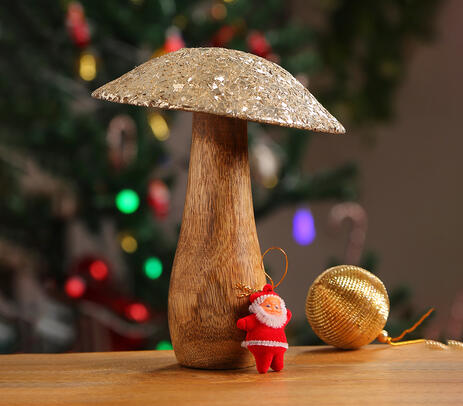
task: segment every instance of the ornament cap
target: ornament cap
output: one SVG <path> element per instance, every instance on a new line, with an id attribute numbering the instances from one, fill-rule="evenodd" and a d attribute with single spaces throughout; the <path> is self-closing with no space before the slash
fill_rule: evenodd
<path id="1" fill-rule="evenodd" d="M 376 339 L 381 343 L 387 343 L 388 341 L 389 335 L 387 331 L 386 330 L 382 330 Z"/>

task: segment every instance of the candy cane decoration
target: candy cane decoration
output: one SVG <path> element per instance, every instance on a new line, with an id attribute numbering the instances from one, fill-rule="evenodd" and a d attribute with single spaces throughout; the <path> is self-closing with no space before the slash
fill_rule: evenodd
<path id="1" fill-rule="evenodd" d="M 331 227 L 336 231 L 340 231 L 343 223 L 346 220 L 350 220 L 351 226 L 345 251 L 344 260 L 346 264 L 358 265 L 361 258 L 365 242 L 368 224 L 367 213 L 360 204 L 353 202 L 347 202 L 335 205 L 330 212 L 329 218 Z"/>

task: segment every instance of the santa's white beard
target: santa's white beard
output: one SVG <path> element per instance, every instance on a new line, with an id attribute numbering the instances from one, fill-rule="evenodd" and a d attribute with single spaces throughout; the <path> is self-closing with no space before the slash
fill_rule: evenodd
<path id="1" fill-rule="evenodd" d="M 287 312 L 286 307 L 282 306 L 282 315 L 272 315 L 266 312 L 258 303 L 255 302 L 250 305 L 249 309 L 251 313 L 254 313 L 259 321 L 267 326 L 275 328 L 279 328 L 283 327 L 287 320 Z"/>

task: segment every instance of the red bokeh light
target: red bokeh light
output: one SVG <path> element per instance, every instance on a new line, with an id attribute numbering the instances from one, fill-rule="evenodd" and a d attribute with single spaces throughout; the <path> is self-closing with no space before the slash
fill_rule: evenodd
<path id="1" fill-rule="evenodd" d="M 90 42 L 90 30 L 86 19 L 84 10 L 81 4 L 75 1 L 74 1 L 69 4 L 67 12 L 66 20 L 66 24 L 70 35 L 76 45 L 84 49 Z"/>
<path id="2" fill-rule="evenodd" d="M 105 279 L 108 275 L 108 267 L 105 262 L 104 262 L 100 260 L 97 260 L 92 262 L 89 266 L 89 271 L 91 276 L 96 280 L 100 281 Z"/>
<path id="3" fill-rule="evenodd" d="M 65 286 L 65 291 L 68 296 L 72 298 L 77 298 L 81 297 L 85 293 L 86 287 L 85 281 L 82 278 L 78 276 L 72 276 L 66 281 Z"/>
<path id="4" fill-rule="evenodd" d="M 159 218 L 163 218 L 167 215 L 169 211 L 170 201 L 170 192 L 168 188 L 161 180 L 155 179 L 150 182 L 148 188 L 148 203 L 153 209 L 155 215 Z"/>
<path id="5" fill-rule="evenodd" d="M 262 57 L 266 57 L 271 51 L 271 47 L 266 38 L 263 34 L 257 31 L 252 31 L 249 35 L 247 39 L 247 44 L 250 51 L 255 54 Z"/>
<path id="6" fill-rule="evenodd" d="M 180 35 L 176 34 L 169 36 L 166 40 L 164 46 L 164 51 L 167 53 L 173 52 L 185 47 L 185 43 Z"/>
<path id="7" fill-rule="evenodd" d="M 131 319 L 138 322 L 142 322 L 146 321 L 149 317 L 149 313 L 148 310 L 144 304 L 140 303 L 132 303 L 127 307 L 126 312 L 127 316 Z"/>
<path id="8" fill-rule="evenodd" d="M 236 27 L 229 25 L 223 25 L 217 32 L 212 39 L 212 45 L 216 47 L 225 47 L 228 45 L 235 35 L 237 31 Z"/>

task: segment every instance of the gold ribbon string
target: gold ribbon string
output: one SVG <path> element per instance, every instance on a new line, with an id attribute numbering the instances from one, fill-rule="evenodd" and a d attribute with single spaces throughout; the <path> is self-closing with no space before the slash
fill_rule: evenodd
<path id="1" fill-rule="evenodd" d="M 463 342 L 455 340 L 447 340 L 447 344 L 450 348 L 458 350 L 463 350 Z"/>
<path id="2" fill-rule="evenodd" d="M 431 349 L 444 350 L 451 350 L 462 351 L 463 349 L 463 342 L 462 342 L 455 340 L 447 340 L 447 344 L 442 343 L 438 341 L 432 340 L 426 340 L 426 346 Z"/>
<path id="3" fill-rule="evenodd" d="M 386 337 L 385 342 L 390 345 L 395 346 L 405 345 L 426 342 L 430 340 L 422 339 L 411 340 L 400 342 L 396 342 L 400 340 L 407 334 L 414 331 L 434 310 L 434 308 L 432 308 L 427 312 L 411 327 L 403 331 L 398 337 L 392 338 L 388 336 Z"/>
<path id="4" fill-rule="evenodd" d="M 411 340 L 400 342 L 393 342 L 389 340 L 388 339 L 387 344 L 394 346 L 397 346 L 406 345 L 419 343 L 426 342 L 429 340 L 423 339 L 417 339 L 415 340 Z M 389 339 L 391 338 L 389 337 L 388 337 Z"/>

